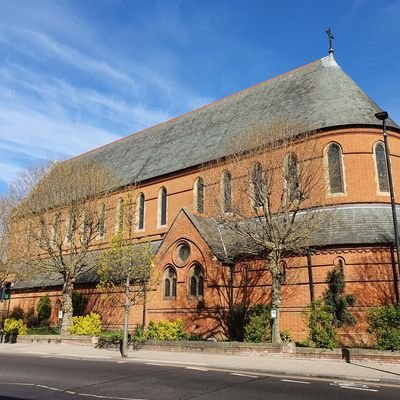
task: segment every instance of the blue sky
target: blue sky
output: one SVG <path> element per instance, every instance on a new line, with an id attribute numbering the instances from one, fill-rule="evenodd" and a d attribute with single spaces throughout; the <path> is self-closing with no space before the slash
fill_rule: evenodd
<path id="1" fill-rule="evenodd" d="M 353 78 L 369 96 L 391 115 L 395 121 L 400 122 L 400 0 L 295 1 L 181 0 L 94 0 L 88 1 L 0 0 L 0 192 L 4 192 L 21 169 L 49 160 L 73 156 L 173 117 L 327 55 L 328 44 L 324 30 L 330 26 L 335 36 L 335 57 L 345 72 Z"/>

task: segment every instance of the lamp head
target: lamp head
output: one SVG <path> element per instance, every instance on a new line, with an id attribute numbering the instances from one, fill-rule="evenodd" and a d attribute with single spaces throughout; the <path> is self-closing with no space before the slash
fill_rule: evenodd
<path id="1" fill-rule="evenodd" d="M 379 112 L 375 114 L 375 116 L 377 119 L 382 121 L 387 119 L 388 117 L 388 113 L 385 111 L 381 111 L 383 112 Z"/>

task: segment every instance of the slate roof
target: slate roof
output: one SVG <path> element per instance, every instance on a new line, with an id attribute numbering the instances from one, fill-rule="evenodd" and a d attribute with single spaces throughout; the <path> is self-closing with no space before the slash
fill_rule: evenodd
<path id="1" fill-rule="evenodd" d="M 324 212 L 329 213 L 327 219 L 323 221 L 321 228 L 312 234 L 310 241 L 307 245 L 312 249 L 328 247 L 355 245 L 374 245 L 394 243 L 394 232 L 390 205 L 371 204 L 361 205 L 350 205 L 327 208 Z M 252 254 L 259 253 L 262 257 L 262 249 L 251 244 L 248 239 L 243 237 L 235 232 L 226 225 L 218 223 L 213 219 L 192 215 L 188 209 L 184 210 L 198 231 L 207 243 L 214 254 L 220 261 L 229 263 L 239 258 L 246 257 L 243 249 L 252 249 Z M 400 219 L 400 206 L 396 209 L 398 221 Z"/>
<path id="2" fill-rule="evenodd" d="M 90 157 L 115 174 L 122 186 L 135 182 L 139 182 L 201 164 L 222 156 L 228 144 L 239 135 L 254 126 L 266 127 L 283 120 L 313 129 L 317 129 L 348 125 L 380 125 L 373 114 L 381 110 L 342 70 L 331 55 L 309 64 L 254 86 L 201 108 L 94 150 L 78 157 Z M 392 120 L 387 120 L 388 126 L 399 128 Z"/>

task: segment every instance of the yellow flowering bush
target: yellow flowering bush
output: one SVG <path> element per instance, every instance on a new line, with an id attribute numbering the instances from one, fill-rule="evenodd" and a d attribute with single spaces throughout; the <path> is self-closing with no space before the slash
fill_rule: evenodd
<path id="1" fill-rule="evenodd" d="M 77 316 L 72 318 L 72 324 L 69 329 L 70 333 L 73 335 L 83 335 L 100 336 L 101 332 L 101 316 L 96 313 L 90 313 L 89 315 L 83 316 Z"/>
<path id="2" fill-rule="evenodd" d="M 182 320 L 178 319 L 175 321 L 171 321 L 165 320 L 157 323 L 151 320 L 145 333 L 145 338 L 148 340 L 169 340 L 174 341 L 187 339 L 188 336 L 185 330 L 184 325 Z"/>
<path id="3" fill-rule="evenodd" d="M 27 327 L 25 323 L 24 323 L 22 319 L 19 319 L 7 318 L 4 323 L 4 332 L 10 334 L 15 331 L 20 335 L 27 335 Z"/>

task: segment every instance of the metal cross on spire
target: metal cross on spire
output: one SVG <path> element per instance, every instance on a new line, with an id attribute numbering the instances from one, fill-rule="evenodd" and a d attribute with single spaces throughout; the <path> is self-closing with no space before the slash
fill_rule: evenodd
<path id="1" fill-rule="evenodd" d="M 333 44 L 334 37 L 332 33 L 330 28 L 329 27 L 327 31 L 326 29 L 326 33 L 328 37 L 329 45 L 329 54 L 333 54 L 334 53 Z"/>

